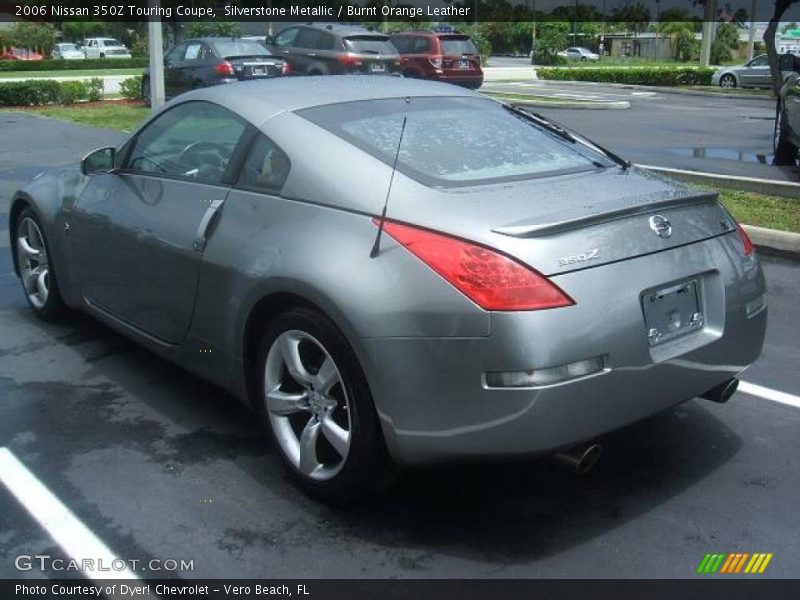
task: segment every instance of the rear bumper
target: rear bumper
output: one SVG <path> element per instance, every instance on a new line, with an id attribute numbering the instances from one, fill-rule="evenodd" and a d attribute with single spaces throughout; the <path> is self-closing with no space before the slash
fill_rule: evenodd
<path id="1" fill-rule="evenodd" d="M 401 338 L 363 340 L 367 372 L 390 452 L 399 463 L 418 464 L 488 457 L 511 457 L 544 453 L 585 440 L 636 421 L 694 397 L 742 372 L 761 354 L 767 319 L 766 306 L 748 315 L 746 305 L 766 293 L 759 262 L 742 258 L 739 237 L 727 235 L 694 245 L 553 278 L 577 303 L 575 307 L 525 313 L 491 313 L 491 335 L 480 338 Z M 652 348 L 648 342 L 640 300 L 641 291 L 664 283 L 664 269 L 654 268 L 654 260 L 670 266 L 668 281 L 703 274 L 707 321 L 702 330 Z M 553 385 L 524 388 L 488 388 L 484 381 L 485 372 L 527 370 L 554 366 L 603 355 L 606 369 L 599 373 Z"/>
<path id="2" fill-rule="evenodd" d="M 445 73 L 443 74 L 438 74 L 432 78 L 441 82 L 475 88 L 479 87 L 483 84 L 484 78 L 482 73 L 476 75 L 456 73 Z"/>

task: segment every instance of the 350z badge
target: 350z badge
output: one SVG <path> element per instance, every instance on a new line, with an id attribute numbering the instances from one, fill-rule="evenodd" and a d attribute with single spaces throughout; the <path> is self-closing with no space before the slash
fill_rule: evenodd
<path id="1" fill-rule="evenodd" d="M 584 262 L 595 259 L 599 259 L 599 249 L 595 248 L 587 251 L 581 254 L 567 256 L 565 257 L 559 258 L 559 266 L 565 266 Z"/>

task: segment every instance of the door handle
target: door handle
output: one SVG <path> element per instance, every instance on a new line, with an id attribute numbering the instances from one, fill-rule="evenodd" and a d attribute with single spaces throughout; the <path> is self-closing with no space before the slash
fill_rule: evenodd
<path id="1" fill-rule="evenodd" d="M 225 201 L 223 198 L 211 201 L 210 205 L 204 214 L 198 227 L 193 246 L 194 250 L 199 252 L 203 252 L 212 226 L 216 221 L 219 215 L 221 209 Z"/>

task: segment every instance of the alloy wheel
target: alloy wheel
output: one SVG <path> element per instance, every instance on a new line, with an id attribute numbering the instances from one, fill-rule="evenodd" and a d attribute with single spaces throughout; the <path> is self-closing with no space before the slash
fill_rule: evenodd
<path id="1" fill-rule="evenodd" d="M 730 75 L 724 75 L 720 81 L 720 87 L 730 89 L 735 88 L 736 84 L 735 83 L 735 79 Z"/>
<path id="2" fill-rule="evenodd" d="M 317 481 L 329 480 L 338 474 L 345 464 L 351 446 L 352 428 L 350 400 L 340 371 L 330 354 L 316 338 L 301 330 L 288 330 L 280 334 L 271 345 L 265 362 L 264 393 L 267 412 L 278 443 L 290 463 L 303 475 Z"/>
<path id="3" fill-rule="evenodd" d="M 17 262 L 22 283 L 29 300 L 36 309 L 42 309 L 47 302 L 49 294 L 49 263 L 43 236 L 36 222 L 31 217 L 26 217 L 20 221 L 17 231 Z"/>

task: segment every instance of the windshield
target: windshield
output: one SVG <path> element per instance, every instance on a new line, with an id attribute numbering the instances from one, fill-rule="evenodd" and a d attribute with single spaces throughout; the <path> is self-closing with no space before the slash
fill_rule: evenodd
<path id="1" fill-rule="evenodd" d="M 63 51 L 66 51 L 77 50 L 77 48 L 75 44 L 69 43 L 62 43 L 64 44 L 59 44 L 59 48 Z"/>
<path id="2" fill-rule="evenodd" d="M 440 38 L 441 44 L 442 54 L 449 55 L 478 54 L 478 51 L 473 42 L 468 37 L 464 36 L 465 37 L 446 37 Z"/>
<path id="3" fill-rule="evenodd" d="M 396 54 L 396 50 L 391 44 L 388 38 L 381 36 L 368 36 L 351 36 L 343 39 L 348 51 L 355 53 L 378 54 Z"/>
<path id="4" fill-rule="evenodd" d="M 244 56 L 267 56 L 271 54 L 264 46 L 257 42 L 248 40 L 240 40 L 232 39 L 230 40 L 224 40 L 214 41 L 213 44 L 221 56 L 225 57 Z"/>
<path id="5" fill-rule="evenodd" d="M 502 104 L 488 99 L 452 97 L 432 98 L 392 99 L 351 102 L 315 107 L 298 111 L 299 115 L 342 138 L 388 164 L 393 163 L 404 116 L 407 121 L 398 159 L 398 170 L 428 186 L 471 185 L 511 179 L 524 179 L 553 174 L 590 170 L 609 163 L 601 155 L 580 149 L 524 118 L 504 109 Z"/>

